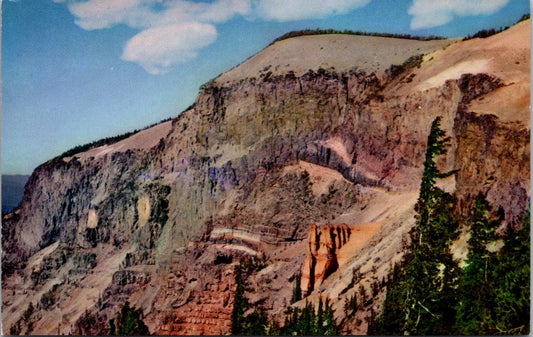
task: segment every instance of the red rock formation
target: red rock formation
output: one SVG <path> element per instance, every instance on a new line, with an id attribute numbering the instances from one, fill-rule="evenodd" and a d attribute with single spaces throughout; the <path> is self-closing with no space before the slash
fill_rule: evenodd
<path id="1" fill-rule="evenodd" d="M 342 246 L 346 244 L 350 237 L 351 233 L 351 227 L 345 224 L 332 224 L 320 226 L 314 224 L 310 227 L 308 239 L 308 250 L 306 258 L 304 262 L 302 270 L 301 289 L 304 296 L 310 293 L 321 284 L 323 280 L 337 270 L 339 266 L 337 253 Z"/>
<path id="2" fill-rule="evenodd" d="M 154 333 L 158 335 L 220 335 L 229 334 L 231 327 L 231 319 L 233 304 L 234 281 L 233 268 L 229 268 L 220 274 L 220 279 L 218 282 L 208 283 L 193 291 L 188 293 L 185 299 L 184 303 L 178 303 L 176 308 L 168 311 L 160 327 Z"/>

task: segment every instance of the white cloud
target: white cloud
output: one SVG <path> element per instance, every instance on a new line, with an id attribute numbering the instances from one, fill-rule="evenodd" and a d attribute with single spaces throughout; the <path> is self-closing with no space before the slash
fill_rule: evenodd
<path id="1" fill-rule="evenodd" d="M 215 27 L 209 24 L 194 22 L 162 26 L 148 29 L 141 32 L 128 41 L 123 52 L 122 59 L 138 63 L 150 74 L 161 74 L 167 72 L 173 64 L 186 61 L 197 56 L 197 50 L 210 44 L 216 40 L 217 34 Z"/>
<path id="2" fill-rule="evenodd" d="M 227 21 L 236 15 L 246 15 L 250 10 L 250 0 L 218 0 L 211 2 L 197 2 L 181 0 L 90 0 L 86 1 L 70 0 L 68 6 L 70 11 L 76 18 L 76 24 L 84 29 L 89 30 L 108 28 L 118 24 L 125 24 L 133 28 L 146 28 L 154 26 L 171 25 L 182 22 L 203 22 L 218 23 Z M 66 0 L 53 0 L 57 2 Z"/>
<path id="3" fill-rule="evenodd" d="M 246 15 L 250 10 L 250 0 L 219 0 L 210 3 L 202 2 L 195 2 L 180 0 L 165 1 L 165 9 L 159 13 L 157 17 L 151 23 L 155 25 L 164 25 L 187 21 L 192 21 L 216 23 L 226 22 L 236 15 Z"/>
<path id="4" fill-rule="evenodd" d="M 249 14 L 251 8 L 249 0 L 216 0 L 208 2 L 198 2 L 182 0 L 52 0 L 56 1 L 65 1 L 70 11 L 75 17 L 75 24 L 86 30 L 92 30 L 109 28 L 119 24 L 124 24 L 141 31 L 128 41 L 123 51 L 122 59 L 140 64 L 147 71 L 152 74 L 159 74 L 167 72 L 173 64 L 185 61 L 196 56 L 199 49 L 213 43 L 216 39 L 217 33 L 214 24 L 226 22 L 236 15 L 244 16 Z"/>
<path id="5" fill-rule="evenodd" d="M 90 0 L 86 2 L 71 2 L 68 6 L 69 10 L 76 18 L 75 23 L 82 28 L 86 30 L 91 30 L 107 28 L 111 27 L 117 24 L 126 24 L 134 28 L 141 28 L 149 26 L 151 21 L 156 18 L 155 14 L 150 10 L 149 5 L 155 1 L 151 0 Z"/>
<path id="6" fill-rule="evenodd" d="M 241 15 L 245 15 L 249 13 L 251 7 L 249 0 L 220 0 L 208 5 L 207 5 L 204 11 L 199 15 L 199 19 L 217 23 L 227 21 L 237 14 Z"/>
<path id="7" fill-rule="evenodd" d="M 427 0 L 414 0 L 412 5 L 407 12 L 413 16 L 411 23 L 411 29 L 417 29 L 434 27 L 443 25 L 453 20 L 454 16 L 462 16 L 485 15 L 494 13 L 499 10 L 507 4 L 510 0 L 435 0 L 431 1 Z"/>
<path id="8" fill-rule="evenodd" d="M 325 17 L 330 15 L 345 14 L 357 8 L 367 5 L 372 0 L 332 0 L 328 1 L 320 0 L 256 0 L 255 5 L 256 12 L 255 15 L 267 20 L 284 21 L 290 21 Z"/>

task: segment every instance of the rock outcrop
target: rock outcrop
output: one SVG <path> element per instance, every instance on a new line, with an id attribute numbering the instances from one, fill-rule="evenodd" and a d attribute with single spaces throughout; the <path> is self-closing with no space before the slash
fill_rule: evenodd
<path id="1" fill-rule="evenodd" d="M 315 287 L 319 286 L 325 278 L 326 278 L 339 268 L 339 264 L 337 255 L 340 248 L 346 244 L 350 237 L 351 233 L 351 227 L 345 224 L 333 225 L 325 225 L 319 226 L 312 224 L 309 230 L 307 255 L 302 268 L 301 283 L 301 288 L 303 296 L 309 295 Z"/>
<path id="2" fill-rule="evenodd" d="M 231 318 L 233 306 L 235 282 L 234 281 L 233 266 L 228 266 L 221 268 L 214 268 L 210 273 L 214 278 L 210 277 L 207 281 L 204 279 L 189 278 L 187 282 L 193 290 L 187 291 L 178 299 L 173 302 L 170 307 L 165 312 L 161 324 L 155 332 L 156 334 L 167 335 L 224 335 L 229 333 L 231 328 Z M 179 278 L 171 274 L 168 279 L 168 292 L 182 292 L 183 288 Z"/>

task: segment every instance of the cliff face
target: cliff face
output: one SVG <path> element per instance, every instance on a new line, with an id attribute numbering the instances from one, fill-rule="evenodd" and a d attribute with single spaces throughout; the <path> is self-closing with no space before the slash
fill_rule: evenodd
<path id="1" fill-rule="evenodd" d="M 438 115 L 453 145 L 439 164 L 444 170 L 457 170 L 456 174 L 441 183 L 459 199 L 458 213 L 468 214 L 471 201 L 479 192 L 486 194 L 493 209 L 503 208 L 507 225 L 517 225 L 529 195 L 529 115 L 524 90 L 529 81 L 529 39 L 515 47 L 503 43 L 520 38 L 529 27 L 529 20 L 486 40 L 459 42 L 444 49 L 433 45 L 418 67 L 400 66 L 401 71 L 385 71 L 389 65 L 371 71 L 318 68 L 304 72 L 275 70 L 272 57 L 253 58 L 254 68 L 245 63 L 232 72 L 203 86 L 194 105 L 164 127 L 158 126 L 123 141 L 66 158 L 55 159 L 38 167 L 27 184 L 22 205 L 3 218 L 2 237 L 3 299 L 3 327 L 15 333 L 107 333 L 108 323 L 126 300 L 142 310 L 150 332 L 161 334 L 224 334 L 230 330 L 234 287 L 233 272 L 238 260 L 250 259 L 248 301 L 261 305 L 274 320 L 283 321 L 283 313 L 290 303 L 296 277 L 302 272 L 302 290 L 313 303 L 320 293 L 332 299 L 336 317 L 342 319 L 344 300 L 355 293 L 356 285 L 368 287 L 388 273 L 391 263 L 402 257 L 403 239 L 413 223 L 414 209 L 430 123 Z M 469 59 L 494 57 L 481 74 L 456 71 L 464 48 L 470 48 Z M 512 55 L 521 61 L 511 69 L 500 60 L 501 49 L 515 48 Z M 366 333 L 366 324 L 344 323 L 346 333 Z M 365 310 L 379 310 L 381 289 Z M 383 44 L 380 53 L 393 53 Z M 501 107 L 504 98 L 510 110 Z"/>
<path id="2" fill-rule="evenodd" d="M 501 208 L 505 214 L 506 223 L 516 225 L 521 220 L 521 211 L 528 205 L 529 191 L 529 172 L 530 158 L 528 142 L 530 135 L 529 129 L 519 122 L 500 122 L 496 116 L 479 114 L 472 112 L 464 112 L 459 115 L 455 126 L 458 137 L 457 156 L 462 159 L 458 164 L 457 184 L 463 188 L 457 190 L 457 195 L 464 213 L 470 211 L 473 200 L 479 193 L 485 195 L 487 200 L 496 208 Z"/>

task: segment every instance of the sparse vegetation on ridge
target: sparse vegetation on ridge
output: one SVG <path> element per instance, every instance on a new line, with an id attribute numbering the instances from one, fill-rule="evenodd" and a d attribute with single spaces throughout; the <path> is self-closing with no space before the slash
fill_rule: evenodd
<path id="1" fill-rule="evenodd" d="M 414 68 L 419 68 L 423 61 L 424 54 L 419 54 L 419 55 L 415 55 L 408 58 L 403 64 L 399 65 L 391 65 L 387 71 L 390 75 L 390 76 L 394 78 L 395 77 L 402 73 L 403 71 Z"/>
<path id="2" fill-rule="evenodd" d="M 354 35 L 363 36 L 368 36 L 379 37 L 394 38 L 414 40 L 424 41 L 437 40 L 441 40 L 446 38 L 438 36 L 419 36 L 408 34 L 381 33 L 373 32 L 367 32 L 348 30 L 324 29 L 316 29 L 309 29 L 293 31 L 287 33 L 275 39 L 270 45 L 271 45 L 279 41 L 301 36 L 323 35 L 332 34 Z"/>
<path id="3" fill-rule="evenodd" d="M 324 29 L 317 28 L 315 29 L 311 29 L 297 30 L 286 33 L 279 37 L 269 44 L 270 45 L 280 41 L 296 37 L 305 36 L 319 35 L 336 34 L 380 37 L 404 39 L 423 41 L 438 40 L 446 39 L 445 37 L 433 35 L 427 36 L 422 36 L 407 34 L 385 33 L 348 30 Z M 506 30 L 511 27 L 507 27 L 498 29 L 493 28 L 481 30 L 474 34 L 464 37 L 462 41 L 477 38 L 485 38 Z M 530 14 L 528 13 L 522 16 L 516 23 L 526 20 L 530 18 Z"/>
<path id="4" fill-rule="evenodd" d="M 489 29 L 484 29 L 479 31 L 472 35 L 469 35 L 463 38 L 463 42 L 464 41 L 476 38 L 486 38 L 491 36 L 502 32 L 510 28 L 511 27 L 507 26 L 505 27 L 501 27 L 498 29 L 493 28 Z M 530 18 L 530 14 L 528 13 L 529 14 L 524 14 L 515 24 L 526 20 Z"/>
<path id="5" fill-rule="evenodd" d="M 83 145 L 79 145 L 72 148 L 66 151 L 60 155 L 52 159 L 52 161 L 61 159 L 72 156 L 78 153 L 87 151 L 94 148 L 102 146 L 107 145 L 113 144 L 129 137 L 141 131 L 148 129 L 157 125 L 168 121 L 173 118 L 169 117 L 158 122 L 152 124 L 148 126 L 141 129 L 138 129 L 115 136 L 103 138 Z"/>

